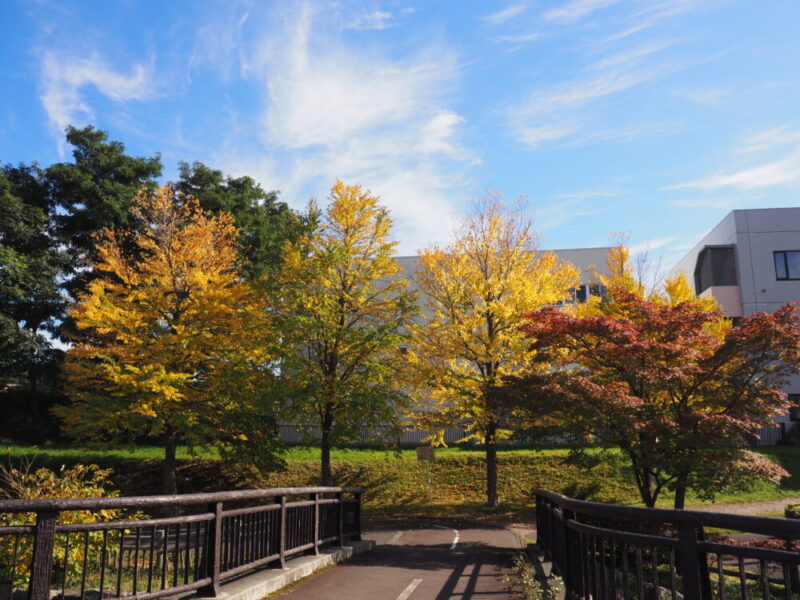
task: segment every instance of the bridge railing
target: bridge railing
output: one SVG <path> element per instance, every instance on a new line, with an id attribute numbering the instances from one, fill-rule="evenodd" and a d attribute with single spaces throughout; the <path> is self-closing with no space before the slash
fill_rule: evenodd
<path id="1" fill-rule="evenodd" d="M 536 490 L 537 543 L 551 561 L 555 572 L 563 579 L 567 597 L 599 600 L 644 599 L 725 600 L 756 598 L 798 598 L 800 593 L 800 552 L 796 551 L 796 540 L 800 539 L 800 520 L 747 516 L 686 510 L 654 509 L 632 507 L 575 500 L 547 490 Z"/>
<path id="2" fill-rule="evenodd" d="M 0 500 L 0 600 L 99 600 L 132 596 L 139 600 L 151 600 L 197 590 L 206 595 L 218 595 L 222 581 L 272 562 L 284 566 L 286 558 L 302 552 L 318 553 L 321 545 L 360 538 L 360 488 L 309 487 L 253 490 L 167 496 L 74 499 Z"/>

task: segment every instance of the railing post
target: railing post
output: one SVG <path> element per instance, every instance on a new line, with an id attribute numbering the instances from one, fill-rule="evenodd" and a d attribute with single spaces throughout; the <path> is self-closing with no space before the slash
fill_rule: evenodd
<path id="1" fill-rule="evenodd" d="M 50 600 L 50 585 L 53 567 L 53 554 L 55 539 L 55 529 L 58 513 L 57 511 L 44 511 L 36 513 L 36 522 L 29 590 L 30 590 L 29 600 Z"/>
<path id="2" fill-rule="evenodd" d="M 221 582 L 220 578 L 223 535 L 222 530 L 223 514 L 223 502 L 209 504 L 208 511 L 214 513 L 213 527 L 209 525 L 205 549 L 202 559 L 201 572 L 206 577 L 211 577 L 211 582 L 206 586 L 198 590 L 198 594 L 202 596 L 211 596 L 215 597 L 219 595 L 221 591 Z"/>
<path id="3" fill-rule="evenodd" d="M 339 510 L 338 513 L 339 518 L 338 520 L 339 542 L 340 547 L 344 545 L 344 493 L 340 491 L 337 494 Z"/>
<path id="4" fill-rule="evenodd" d="M 574 591 L 580 591 L 579 586 L 576 586 L 576 574 L 580 572 L 579 562 L 576 566 L 577 550 L 570 541 L 571 534 L 568 525 L 568 521 L 574 519 L 575 515 L 573 511 L 565 509 L 562 511 L 563 527 L 564 553 L 564 560 L 561 575 L 563 579 L 567 593 L 569 594 Z"/>
<path id="5" fill-rule="evenodd" d="M 279 548 L 281 568 L 286 568 L 286 563 L 285 554 L 286 550 L 287 508 L 286 496 L 283 494 L 280 498 L 280 525 Z"/>
<path id="6" fill-rule="evenodd" d="M 314 523 L 313 527 L 314 531 L 314 555 L 319 555 L 320 524 L 320 514 L 319 493 L 315 492 L 312 496 L 314 501 Z"/>
<path id="7" fill-rule="evenodd" d="M 356 507 L 355 527 L 356 533 L 352 539 L 359 541 L 362 539 L 361 534 L 361 505 L 362 495 L 360 491 L 355 493 Z"/>
<path id="8" fill-rule="evenodd" d="M 698 532 L 696 526 L 686 523 L 679 523 L 678 528 L 679 556 L 679 562 L 683 585 L 683 596 L 688 599 L 695 598 L 703 600 L 710 600 L 710 589 L 707 565 L 702 565 L 706 560 L 705 553 L 700 553 L 698 549 Z"/>

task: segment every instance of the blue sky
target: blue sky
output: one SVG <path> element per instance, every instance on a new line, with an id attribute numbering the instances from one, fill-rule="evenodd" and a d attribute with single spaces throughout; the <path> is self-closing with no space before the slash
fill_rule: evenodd
<path id="1" fill-rule="evenodd" d="M 648 247 L 670 266 L 731 209 L 800 205 L 800 3 L 795 0 L 712 0 L 352 1 L 200 2 L 1 1 L 0 7 L 0 161 L 49 163 L 69 157 L 61 133 L 67 124 L 91 124 L 107 130 L 136 154 L 162 153 L 167 178 L 175 175 L 178 160 L 200 160 L 234 175 L 249 174 L 299 208 L 312 196 L 323 200 L 335 177 L 367 186 L 392 210 L 401 254 L 447 239 L 450 226 L 466 209 L 469 198 L 494 187 L 510 198 L 526 194 L 545 248 L 607 245 L 613 232 L 628 231 L 634 248 Z"/>

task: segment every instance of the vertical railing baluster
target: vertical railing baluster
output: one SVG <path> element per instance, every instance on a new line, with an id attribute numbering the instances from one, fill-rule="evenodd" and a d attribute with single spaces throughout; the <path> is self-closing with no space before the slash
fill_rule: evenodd
<path id="1" fill-rule="evenodd" d="M 671 590 L 671 594 L 672 600 L 677 600 L 677 591 L 676 572 L 675 551 L 673 547 L 669 551 L 670 584 Z"/>
<path id="2" fill-rule="evenodd" d="M 605 538 L 600 538 L 600 580 L 601 590 L 598 598 L 605 598 L 608 585 L 606 563 L 606 542 Z"/>
<path id="3" fill-rule="evenodd" d="M 16 573 L 18 558 L 19 543 L 20 539 L 20 534 L 15 534 L 14 539 L 13 556 L 12 560 L 11 579 L 12 590 L 16 583 Z"/>
<path id="4" fill-rule="evenodd" d="M 627 542 L 623 542 L 622 549 L 622 562 L 623 576 L 622 574 L 623 596 L 624 600 L 629 600 L 630 595 L 629 590 L 629 578 L 630 574 L 629 565 L 629 550 Z"/>
<path id="5" fill-rule="evenodd" d="M 726 595 L 727 594 L 725 586 L 725 576 L 723 568 L 723 554 L 717 554 L 718 573 L 719 587 L 719 594 L 720 600 L 727 600 Z"/>
<path id="6" fill-rule="evenodd" d="M 141 527 L 136 527 L 136 534 L 134 556 L 133 574 L 132 585 L 132 594 L 136 595 L 138 591 L 138 580 L 139 568 L 140 554 L 141 532 Z"/>
<path id="7" fill-rule="evenodd" d="M 118 569 L 117 575 L 116 596 L 119 598 L 121 595 L 122 573 L 123 569 L 123 549 L 125 534 L 125 530 L 120 530 L 120 539 L 118 549 L 119 554 L 117 563 Z"/>
<path id="8" fill-rule="evenodd" d="M 105 581 L 106 562 L 107 556 L 107 546 L 108 530 L 104 528 L 102 538 L 102 545 L 101 554 L 100 569 L 99 598 L 103 598 L 104 585 Z"/>
<path id="9" fill-rule="evenodd" d="M 312 496 L 314 501 L 314 523 L 313 527 L 314 531 L 313 539 L 314 545 L 314 554 L 317 555 L 319 554 L 319 546 L 320 514 L 319 493 L 315 492 Z"/>
<path id="10" fill-rule="evenodd" d="M 70 534 L 67 530 L 65 533 L 65 540 L 64 563 L 64 570 L 62 580 L 62 587 L 61 596 L 63 600 L 65 597 L 65 592 L 67 584 L 67 576 L 69 569 Z M 13 582 L 12 584 L 12 590 L 13 588 Z"/>
<path id="11" fill-rule="evenodd" d="M 658 553 L 657 548 L 654 544 L 651 548 L 652 581 L 654 588 L 654 592 L 658 598 L 658 589 L 660 585 L 658 570 Z"/>
<path id="12" fill-rule="evenodd" d="M 172 584 L 174 588 L 178 585 L 180 557 L 179 552 L 181 527 L 181 523 L 176 523 L 175 528 L 175 544 L 173 554 L 173 582 Z"/>
<path id="13" fill-rule="evenodd" d="M 84 596 L 86 585 L 87 569 L 88 557 L 89 535 L 87 530 L 84 534 L 83 559 L 81 580 L 80 595 L 81 600 Z"/>
<path id="14" fill-rule="evenodd" d="M 184 546 L 184 584 L 188 584 L 189 580 L 189 576 L 191 561 L 190 562 L 191 555 L 190 551 L 191 545 L 191 537 L 192 523 L 187 523 L 185 539 Z"/>
<path id="15" fill-rule="evenodd" d="M 282 495 L 280 498 L 280 519 L 279 550 L 281 569 L 286 567 L 285 555 L 286 549 L 286 505 L 286 496 Z"/>
<path id="16" fill-rule="evenodd" d="M 764 600 L 770 600 L 769 585 L 767 573 L 767 564 L 766 560 L 762 559 L 759 562 L 759 569 L 761 588 L 762 592 L 762 596 Z"/>
<path id="17" fill-rule="evenodd" d="M 202 540 L 204 541 L 208 538 L 210 525 L 208 520 L 203 522 L 198 522 L 195 532 L 194 566 L 194 577 L 195 581 L 205 576 L 200 571 L 201 563 L 201 539 L 200 534 L 201 524 L 204 532 Z"/>
<path id="18" fill-rule="evenodd" d="M 148 558 L 148 576 L 147 591 L 149 594 L 152 590 L 153 571 L 154 567 L 153 563 L 155 552 L 155 548 L 156 526 L 152 525 L 150 528 L 151 531 Z"/>
<path id="19" fill-rule="evenodd" d="M 792 590 L 791 579 L 789 569 L 789 564 L 783 563 L 782 567 L 784 580 L 784 595 L 786 600 L 791 600 L 792 596 Z"/>
<path id="20" fill-rule="evenodd" d="M 643 556 L 642 547 L 637 545 L 636 549 L 637 569 L 637 587 L 639 598 L 641 600 L 644 598 L 644 584 L 643 561 Z"/>
<path id="21" fill-rule="evenodd" d="M 168 524 L 163 527 L 164 534 L 162 538 L 161 561 L 162 566 L 161 577 L 161 590 L 166 589 L 166 582 L 168 567 L 168 546 L 170 525 Z"/>
<path id="22" fill-rule="evenodd" d="M 746 576 L 744 563 L 744 559 L 742 556 L 738 556 L 738 563 L 740 583 L 741 600 L 747 600 L 748 596 L 747 589 Z"/>
<path id="23" fill-rule="evenodd" d="M 337 494 L 338 506 L 339 510 L 338 514 L 339 518 L 338 521 L 338 525 L 339 547 L 344 546 L 344 494 L 340 490 Z"/>

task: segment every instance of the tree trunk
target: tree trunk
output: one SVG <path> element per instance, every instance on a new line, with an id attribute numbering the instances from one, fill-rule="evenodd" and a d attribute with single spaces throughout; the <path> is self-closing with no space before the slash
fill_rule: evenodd
<path id="1" fill-rule="evenodd" d="M 165 495 L 173 495 L 177 494 L 176 466 L 176 453 L 178 441 L 178 432 L 170 426 L 164 436 L 165 452 L 165 457 L 163 467 L 162 492 Z"/>
<path id="2" fill-rule="evenodd" d="M 677 480 L 675 489 L 674 508 L 677 509 L 684 509 L 685 505 L 686 494 L 687 488 L 687 476 L 679 476 Z"/>
<path id="3" fill-rule="evenodd" d="M 331 469 L 331 454 L 332 438 L 333 414 L 333 405 L 329 402 L 325 406 L 321 431 L 321 481 L 323 486 L 333 486 L 333 479 Z"/>
<path id="4" fill-rule="evenodd" d="M 494 508 L 498 505 L 497 482 L 497 458 L 496 435 L 497 424 L 493 420 L 487 428 L 486 437 L 486 461 L 487 483 L 487 505 Z"/>

